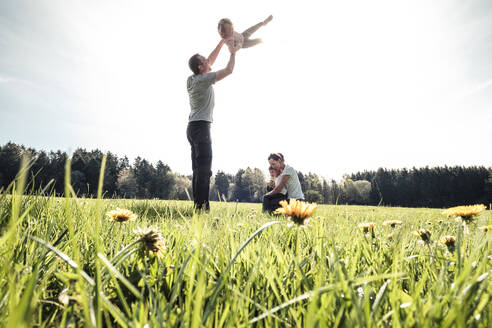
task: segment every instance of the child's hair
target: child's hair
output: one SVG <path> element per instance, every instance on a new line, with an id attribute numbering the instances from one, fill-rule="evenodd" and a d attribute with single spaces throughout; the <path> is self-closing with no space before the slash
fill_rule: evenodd
<path id="1" fill-rule="evenodd" d="M 271 153 L 268 158 L 268 160 L 272 159 L 276 161 L 282 161 L 282 162 L 284 161 L 284 157 L 283 154 L 279 153 Z"/>
<path id="2" fill-rule="evenodd" d="M 230 24 L 232 27 L 232 21 L 230 19 L 226 18 L 222 18 L 219 22 L 218 25 L 218 29 L 219 31 L 223 31 L 223 30 L 225 24 Z"/>
<path id="3" fill-rule="evenodd" d="M 278 177 L 280 173 L 279 170 L 275 169 L 274 167 L 270 166 L 269 169 L 270 175 L 275 176 L 273 177 Z"/>

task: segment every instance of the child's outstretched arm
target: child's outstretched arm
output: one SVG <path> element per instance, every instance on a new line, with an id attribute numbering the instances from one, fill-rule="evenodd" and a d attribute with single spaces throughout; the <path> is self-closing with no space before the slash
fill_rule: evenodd
<path id="1" fill-rule="evenodd" d="M 208 61 L 211 66 L 213 65 L 222 47 L 225 42 L 224 38 L 223 40 L 222 38 L 219 43 L 216 47 L 211 53 L 208 58 Z"/>

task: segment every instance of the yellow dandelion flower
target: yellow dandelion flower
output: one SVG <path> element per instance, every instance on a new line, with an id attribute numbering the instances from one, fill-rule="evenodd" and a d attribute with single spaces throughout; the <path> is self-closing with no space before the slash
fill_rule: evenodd
<path id="1" fill-rule="evenodd" d="M 371 222 L 367 223 L 363 223 L 358 225 L 358 226 L 364 233 L 368 233 L 369 231 L 373 231 L 374 227 L 375 227 L 375 223 L 374 222 Z"/>
<path id="2" fill-rule="evenodd" d="M 160 232 L 156 229 L 152 227 L 147 227 L 145 228 L 138 228 L 134 230 L 134 233 L 138 235 L 142 244 L 142 248 L 141 248 L 143 252 L 151 252 L 159 258 L 163 257 L 167 248 L 166 248 L 165 244 L 165 240 Z"/>
<path id="3" fill-rule="evenodd" d="M 443 215 L 450 216 L 461 217 L 464 221 L 468 221 L 473 219 L 473 217 L 479 214 L 485 210 L 486 210 L 486 206 L 482 204 L 478 204 L 476 205 L 462 206 L 458 206 L 450 208 L 442 212 Z"/>
<path id="4" fill-rule="evenodd" d="M 431 232 L 429 230 L 421 228 L 422 229 L 416 230 L 418 231 L 413 231 L 413 234 L 420 237 L 423 241 L 428 242 L 430 241 Z"/>
<path id="5" fill-rule="evenodd" d="M 398 220 L 387 220 L 389 221 L 385 221 L 384 220 L 383 225 L 392 227 L 393 228 L 397 226 L 397 225 L 401 225 L 402 223 L 402 221 Z"/>
<path id="6" fill-rule="evenodd" d="M 117 208 L 117 209 L 110 211 L 106 214 L 107 217 L 112 220 L 118 222 L 124 222 L 131 221 L 135 220 L 137 216 L 131 211 L 130 210 Z"/>
<path id="7" fill-rule="evenodd" d="M 440 242 L 443 244 L 447 246 L 452 245 L 454 245 L 456 241 L 456 237 L 448 235 L 444 235 L 446 236 L 441 237 Z"/>
<path id="8" fill-rule="evenodd" d="M 492 225 L 487 225 L 489 226 L 483 226 L 479 227 L 479 229 L 485 232 L 492 231 Z"/>
<path id="9" fill-rule="evenodd" d="M 317 203 L 310 203 L 293 199 L 289 199 L 291 200 L 288 202 L 284 200 L 279 202 L 282 207 L 276 210 L 275 213 L 284 215 L 289 217 L 289 220 L 298 225 L 303 225 L 307 223 L 309 217 L 313 214 L 317 207 Z"/>
<path id="10" fill-rule="evenodd" d="M 444 235 L 446 236 L 441 237 L 440 242 L 447 247 L 450 252 L 454 252 L 456 240 L 456 237 L 448 235 Z"/>

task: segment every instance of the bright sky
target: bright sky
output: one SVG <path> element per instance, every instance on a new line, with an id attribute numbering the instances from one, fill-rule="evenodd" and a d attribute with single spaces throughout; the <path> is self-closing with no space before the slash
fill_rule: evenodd
<path id="1" fill-rule="evenodd" d="M 190 151 L 185 132 L 189 110 L 186 80 L 191 73 L 187 65 L 189 57 L 197 52 L 207 56 L 218 43 L 217 23 L 220 18 L 229 17 L 239 32 L 273 14 L 273 21 L 254 35 L 263 39 L 263 44 L 238 51 L 234 73 L 214 86 L 216 99 L 212 132 L 214 156 L 212 169 L 233 173 L 248 166 L 267 170 L 269 152 L 283 152 L 287 163 L 304 172 L 315 172 L 324 177 L 339 179 L 342 174 L 381 167 L 394 168 L 445 165 L 492 165 L 492 2 L 451 0 L 323 1 L 130 1 L 1 0 L 0 5 L 0 145 L 10 141 L 39 149 L 72 151 L 79 147 L 109 151 L 132 158 L 139 156 L 154 161 L 163 160 L 174 172 L 191 174 Z M 225 46 L 213 68 L 220 69 L 227 64 L 228 52 Z"/>

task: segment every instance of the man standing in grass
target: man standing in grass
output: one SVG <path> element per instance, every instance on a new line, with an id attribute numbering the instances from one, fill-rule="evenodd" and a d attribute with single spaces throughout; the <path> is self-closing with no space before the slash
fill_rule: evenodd
<path id="1" fill-rule="evenodd" d="M 212 151 L 210 129 L 211 124 L 213 120 L 214 98 L 214 91 L 212 85 L 221 80 L 232 73 L 235 63 L 235 49 L 230 49 L 230 58 L 228 64 L 224 69 L 214 72 L 211 71 L 211 66 L 215 61 L 225 41 L 221 40 L 217 46 L 207 58 L 197 54 L 193 55 L 189 60 L 189 66 L 194 74 L 187 79 L 187 88 L 189 95 L 191 111 L 189 117 L 189 121 L 187 129 L 187 137 L 191 147 L 191 152 L 193 175 L 193 181 L 192 181 L 194 205 L 195 209 L 209 211 L 209 194 L 212 158 Z"/>

